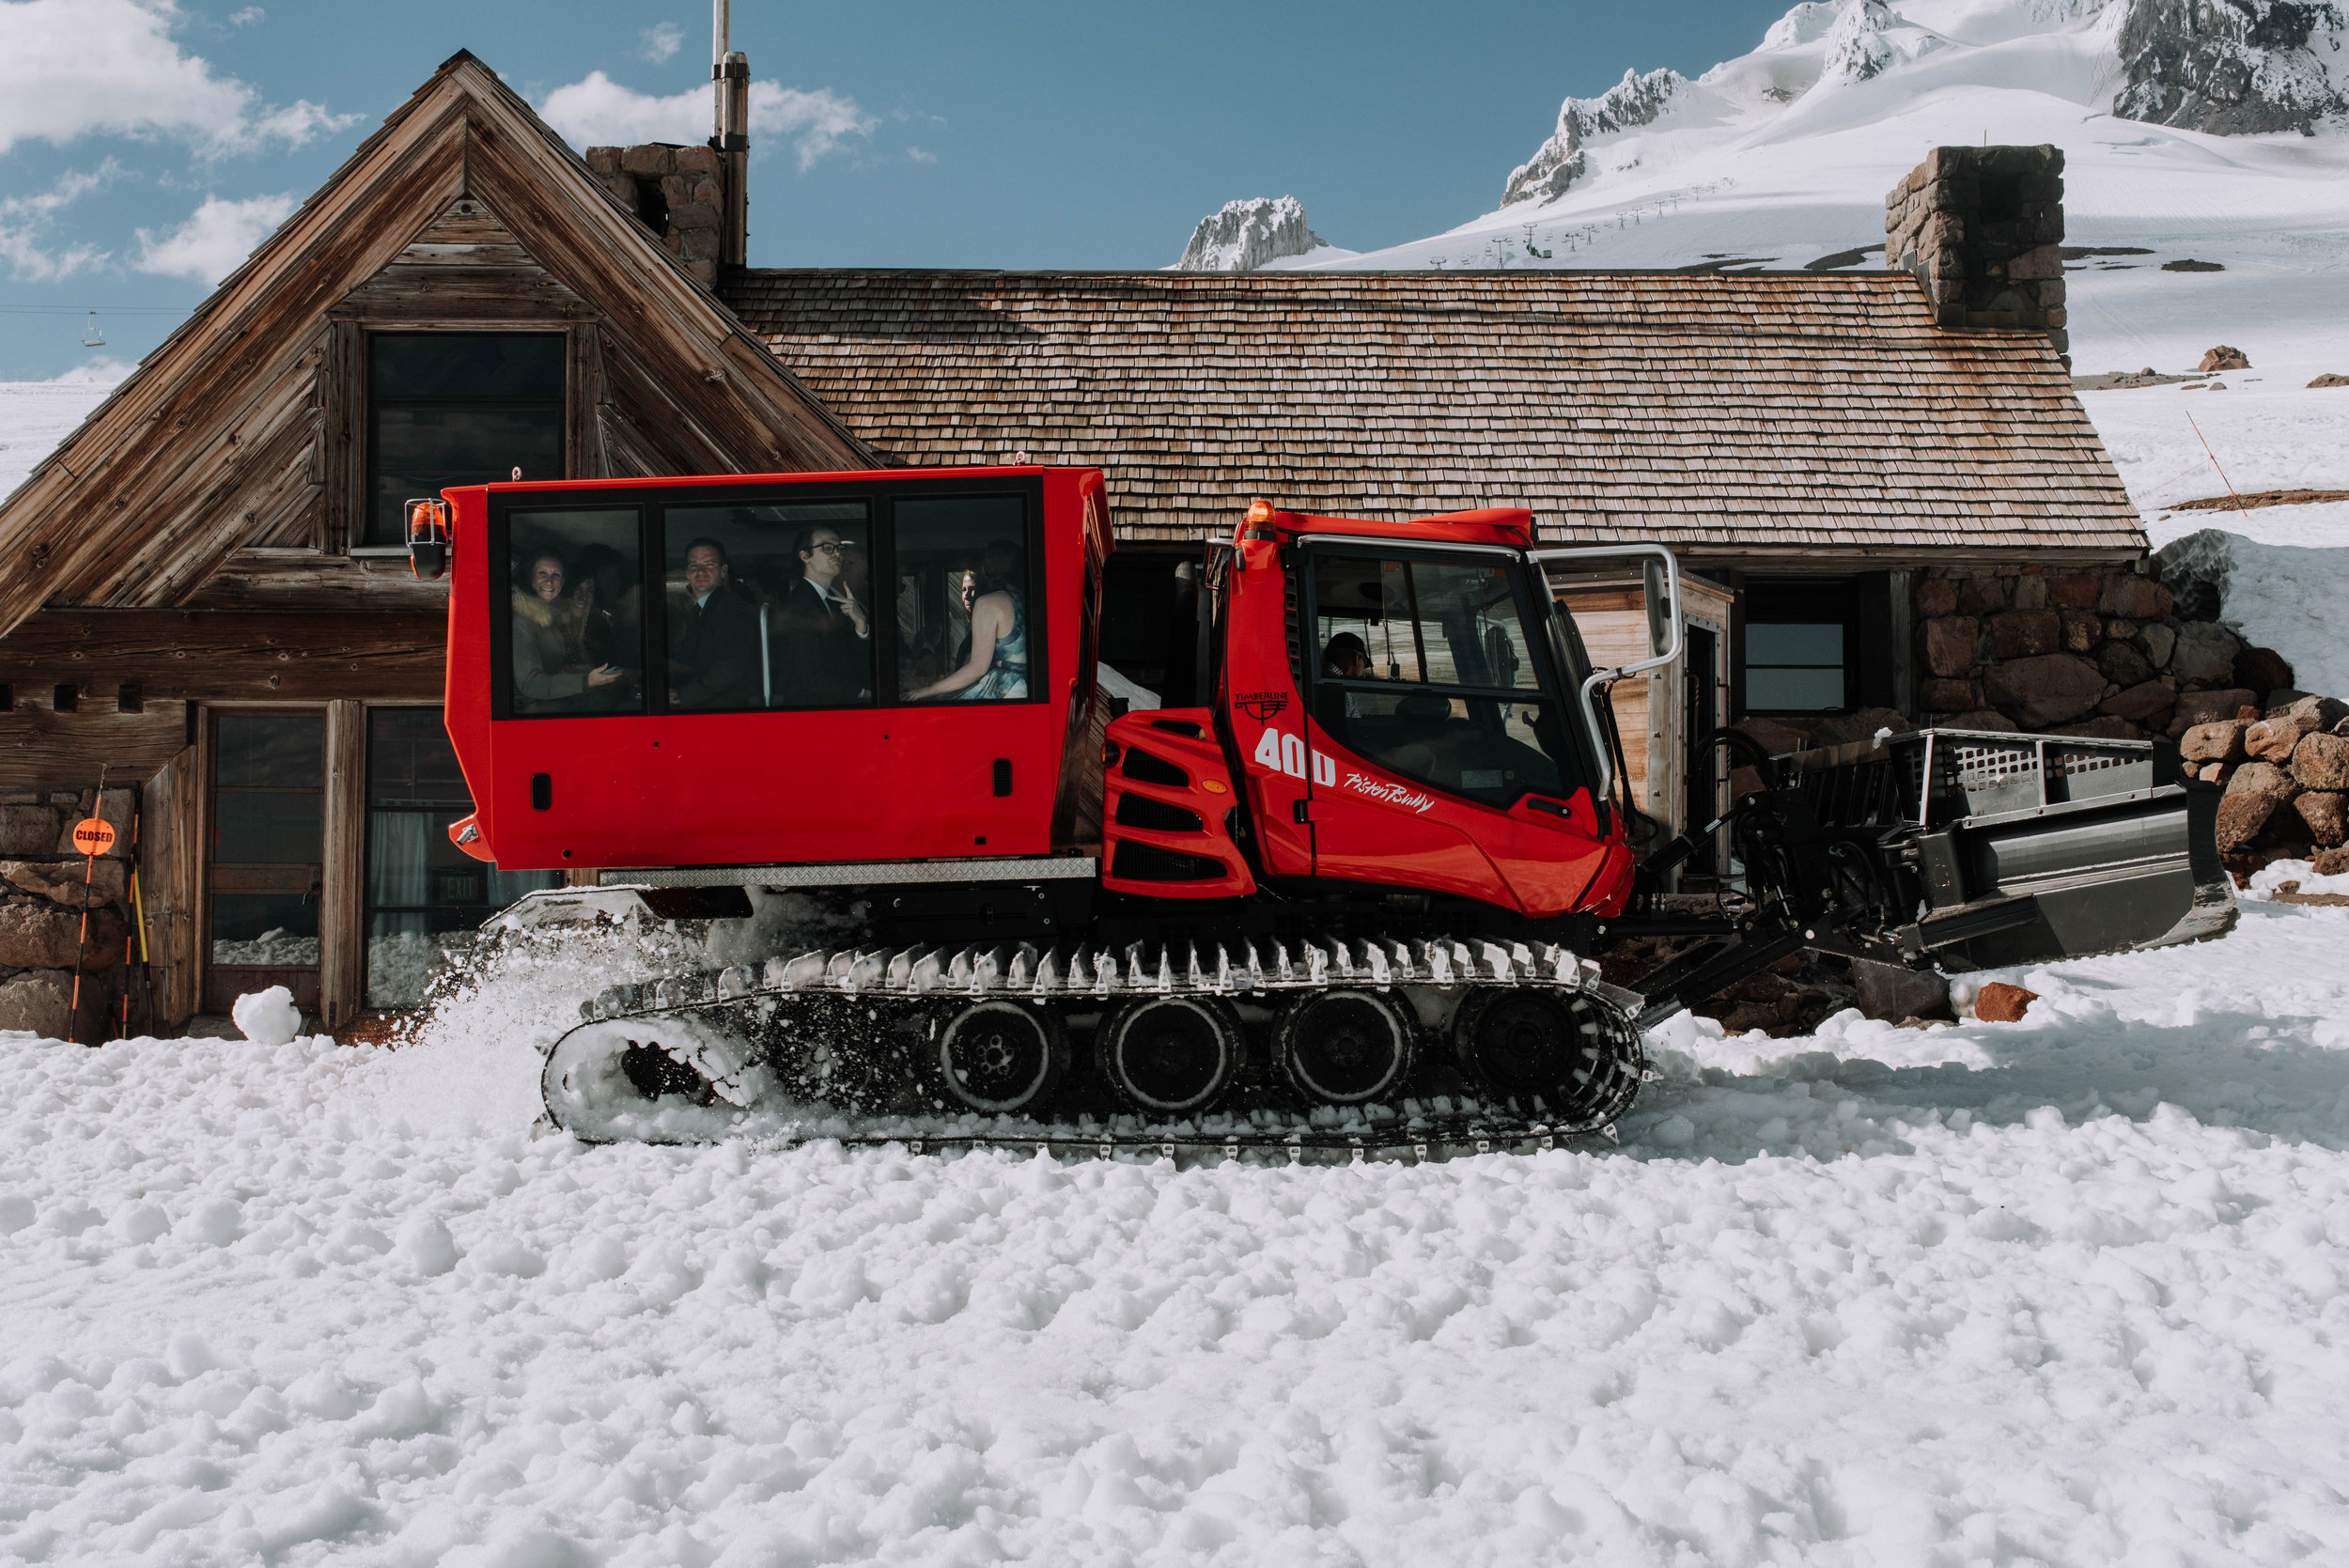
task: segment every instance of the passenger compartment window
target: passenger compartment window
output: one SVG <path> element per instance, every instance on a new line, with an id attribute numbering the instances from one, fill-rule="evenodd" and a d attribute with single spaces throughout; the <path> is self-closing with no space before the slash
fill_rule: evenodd
<path id="1" fill-rule="evenodd" d="M 630 712 L 640 706 L 642 680 L 642 587 L 639 512 L 632 507 L 558 511 L 517 511 L 509 516 L 509 633 L 512 710 L 518 717 Z"/>
<path id="2" fill-rule="evenodd" d="M 874 567 L 868 503 L 851 500 L 787 504 L 668 507 L 663 518 L 669 704 L 677 712 L 869 706 L 876 684 L 871 589 Z"/>
<path id="3" fill-rule="evenodd" d="M 1553 701 L 1544 693 L 1509 571 L 1503 566 L 1431 560 L 1316 556 L 1313 571 L 1317 663 L 1313 702 L 1315 719 L 1335 740 L 1382 768 L 1484 803 L 1505 807 L 1526 794 L 1563 795 L 1576 770 Z"/>
<path id="4" fill-rule="evenodd" d="M 1016 496 L 903 498 L 894 505 L 895 608 L 899 699 L 906 702 L 995 702 L 1026 700 L 1041 691 L 1040 674 L 1030 667 L 1037 637 L 1031 618 L 1034 605 L 1025 501 Z"/>

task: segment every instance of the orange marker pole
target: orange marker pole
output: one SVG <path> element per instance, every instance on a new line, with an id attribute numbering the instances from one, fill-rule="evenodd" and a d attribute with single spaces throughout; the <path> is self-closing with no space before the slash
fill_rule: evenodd
<path id="1" fill-rule="evenodd" d="M 102 800 L 106 771 L 103 767 L 93 800 L 92 815 L 74 826 L 71 842 L 86 854 L 85 897 L 81 912 L 67 1043 L 78 1043 L 79 1011 L 91 896 L 93 889 L 95 858 L 112 847 L 115 837 L 113 827 L 102 818 Z"/>

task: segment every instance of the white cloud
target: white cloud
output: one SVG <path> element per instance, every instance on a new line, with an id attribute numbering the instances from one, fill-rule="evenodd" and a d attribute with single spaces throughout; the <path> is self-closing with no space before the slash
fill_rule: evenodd
<path id="1" fill-rule="evenodd" d="M 48 190 L 36 194 L 0 199 L 0 260 L 5 260 L 15 277 L 36 281 L 52 280 L 86 270 L 106 260 L 110 253 L 90 244 L 71 244 L 53 249 L 42 235 L 62 210 L 87 194 L 124 175 L 124 169 L 110 158 L 97 169 L 89 172 L 68 171 Z"/>
<path id="2" fill-rule="evenodd" d="M 614 82 L 598 70 L 580 82 L 554 89 L 538 107 L 542 116 L 575 147 L 706 142 L 711 130 L 712 90 L 704 85 L 666 98 L 646 94 Z M 847 138 L 867 135 L 878 122 L 850 99 L 827 89 L 805 91 L 758 80 L 751 85 L 751 128 L 754 134 L 789 139 L 802 170 L 838 148 Z"/>
<path id="3" fill-rule="evenodd" d="M 135 263 L 139 270 L 159 274 L 190 277 L 210 286 L 217 284 L 238 267 L 299 205 L 299 198 L 290 193 L 235 200 L 209 197 L 181 226 L 161 238 L 145 229 L 138 230 L 141 250 Z"/>
<path id="4" fill-rule="evenodd" d="M 643 30 L 639 35 L 641 52 L 646 58 L 658 63 L 666 62 L 679 52 L 684 40 L 683 30 L 675 23 L 661 23 Z"/>
<path id="5" fill-rule="evenodd" d="M 909 144 L 906 148 L 907 157 L 913 162 L 926 164 L 934 164 L 938 162 L 937 155 L 919 147 Z"/>
<path id="6" fill-rule="evenodd" d="M 0 154 L 25 138 L 61 144 L 85 135 L 167 136 L 186 141 L 208 155 L 252 150 L 272 142 L 295 147 L 356 120 L 303 101 L 285 108 L 264 108 L 251 85 L 218 73 L 202 57 L 183 53 L 169 33 L 179 15 L 174 0 L 0 0 Z"/>
<path id="7" fill-rule="evenodd" d="M 231 26 L 244 26 L 257 24 L 265 19 L 266 13 L 262 7 L 256 6 L 248 6 L 231 14 L 226 20 Z"/>

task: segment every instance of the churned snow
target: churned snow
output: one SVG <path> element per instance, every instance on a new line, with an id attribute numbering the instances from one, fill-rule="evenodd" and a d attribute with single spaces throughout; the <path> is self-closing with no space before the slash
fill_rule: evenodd
<path id="1" fill-rule="evenodd" d="M 1624 1143 L 1413 1168 L 1139 1163 L 747 1146 L 596 1148 L 530 1132 L 535 1049 L 572 976 L 552 968 L 491 986 L 404 1050 L 148 1039 L 93 1050 L 0 1036 L 12 1090 L 0 1119 L 0 1560 L 750 1564 L 848 1561 L 1811 1562 L 2330 1560 L 2349 1552 L 2340 1454 L 2348 1447 L 2349 911 L 2250 901 L 2237 935 L 2207 946 L 2057 965 L 2013 976 L 2043 994 L 2023 1023 L 1901 1030 L 1840 1016 L 1809 1040 L 1722 1039 L 1685 1017 L 1654 1039 L 1666 1074 L 1626 1122 Z"/>

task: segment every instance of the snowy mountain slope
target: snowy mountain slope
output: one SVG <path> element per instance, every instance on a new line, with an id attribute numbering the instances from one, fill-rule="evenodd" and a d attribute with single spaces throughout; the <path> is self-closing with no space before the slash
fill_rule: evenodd
<path id="1" fill-rule="evenodd" d="M 403 1051 L 157 1040 L 91 1049 L 0 1038 L 13 1092 L 0 1126 L 0 1560 L 500 1564 L 840 1562 L 1813 1563 L 2329 1561 L 2349 1550 L 2337 1462 L 2349 1439 L 2349 1360 L 2338 1342 L 2349 1213 L 2349 911 L 2251 906 L 2242 934 L 2208 947 L 2067 964 L 2022 977 L 2045 997 L 2023 1023 L 1904 1031 L 1839 1017 L 1809 1040 L 1719 1039 L 1686 1024 L 1657 1040 L 1668 1073 L 1611 1146 L 1415 1168 L 1202 1167 L 786 1148 L 596 1148 L 529 1135 L 531 999 L 486 1004 Z"/>
<path id="2" fill-rule="evenodd" d="M 14 490 L 110 394 L 131 368 L 111 361 L 81 368 L 45 382 L 0 382 L 0 500 Z"/>

